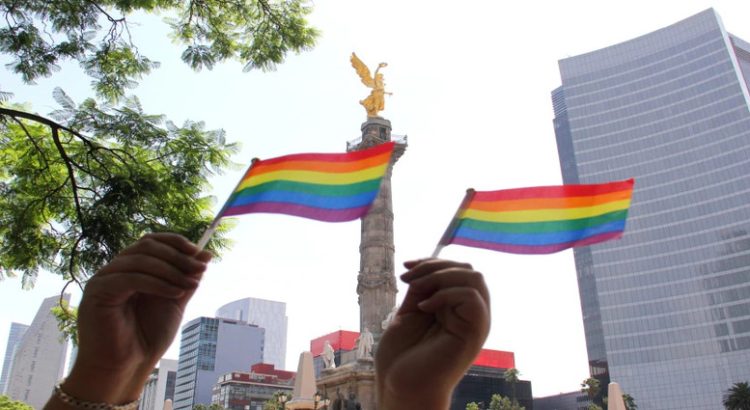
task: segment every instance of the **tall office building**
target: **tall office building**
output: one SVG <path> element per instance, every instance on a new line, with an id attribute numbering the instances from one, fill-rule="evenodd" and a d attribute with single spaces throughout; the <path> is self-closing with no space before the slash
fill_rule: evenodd
<path id="1" fill-rule="evenodd" d="M 43 301 L 31 324 L 16 347 L 11 367 L 7 381 L 6 393 L 11 399 L 25 402 L 37 409 L 41 409 L 49 398 L 55 384 L 62 378 L 67 349 L 67 342 L 58 328 L 58 322 L 50 310 L 59 303 L 60 296 L 53 296 Z M 69 295 L 65 294 L 65 300 L 69 301 Z"/>
<path id="2" fill-rule="evenodd" d="M 264 345 L 264 329 L 242 321 L 220 318 L 199 317 L 185 324 L 182 328 L 174 397 L 174 410 L 191 410 L 197 404 L 211 405 L 212 387 L 222 375 L 247 368 L 262 361 Z"/>
<path id="3" fill-rule="evenodd" d="M 145 384 L 144 389 L 141 395 L 141 400 L 139 404 L 139 410 L 164 410 L 164 404 L 167 399 L 174 401 L 177 367 L 177 361 L 170 359 L 160 359 L 158 368 L 154 369 Z"/>
<path id="4" fill-rule="evenodd" d="M 562 85 L 553 91 L 554 123 L 564 183 L 590 183 L 635 178 L 635 191 L 625 234 L 621 240 L 574 250 L 591 375 L 619 382 L 642 409 L 720 409 L 723 394 L 733 383 L 750 379 L 750 100 L 747 89 L 750 76 L 750 44 L 726 32 L 715 12 L 710 9 L 665 28 L 617 45 L 559 61 Z"/>
<path id="5" fill-rule="evenodd" d="M 6 390 L 7 380 L 12 364 L 16 346 L 18 345 L 29 326 L 22 324 L 13 322 L 11 325 L 8 338 L 3 362 L 2 373 L 0 373 L 0 394 L 5 394 Z"/>
<path id="6" fill-rule="evenodd" d="M 286 304 L 282 302 L 253 298 L 245 298 L 226 304 L 217 310 L 216 317 L 245 321 L 265 329 L 265 341 L 263 362 L 272 364 L 278 369 L 285 369 L 285 364 L 287 341 L 287 331 L 288 319 L 286 315 Z"/>

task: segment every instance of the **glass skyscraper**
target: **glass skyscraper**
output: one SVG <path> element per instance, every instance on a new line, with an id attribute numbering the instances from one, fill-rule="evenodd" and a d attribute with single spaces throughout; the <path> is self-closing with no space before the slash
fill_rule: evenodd
<path id="1" fill-rule="evenodd" d="M 265 329 L 265 345 L 263 362 L 272 364 L 278 369 L 285 369 L 288 319 L 286 315 L 286 303 L 256 298 L 244 298 L 224 305 L 216 311 L 216 317 L 226 318 L 244 321 L 256 325 Z"/>
<path id="2" fill-rule="evenodd" d="M 643 410 L 694 409 L 719 409 L 724 392 L 735 382 L 750 380 L 750 103 L 747 80 L 750 76 L 750 44 L 726 32 L 714 10 L 707 10 L 667 27 L 617 45 L 559 61 L 562 85 L 553 91 L 554 123 L 563 178 L 566 184 L 604 182 L 634 177 L 636 182 L 626 232 L 621 240 L 574 250 L 589 360 L 593 376 L 618 382 Z"/>
<path id="3" fill-rule="evenodd" d="M 58 322 L 51 310 L 60 303 L 60 296 L 58 295 L 44 299 L 31 324 L 15 347 L 12 362 L 6 381 L 6 395 L 12 399 L 22 401 L 37 409 L 42 409 L 49 398 L 54 385 L 62 378 L 67 350 L 67 341 L 58 328 Z M 68 302 L 70 298 L 70 294 L 63 294 L 63 301 Z"/>
<path id="4" fill-rule="evenodd" d="M 178 410 L 192 410 L 196 404 L 211 405 L 212 388 L 221 375 L 235 371 L 242 371 L 263 360 L 264 329 L 243 321 L 219 318 L 199 317 L 188 322 L 182 327 L 180 348 L 174 392 L 174 400 L 173 409 Z"/>
<path id="5" fill-rule="evenodd" d="M 7 381 L 12 365 L 16 347 L 18 343 L 22 340 L 24 334 L 29 327 L 28 325 L 13 322 L 11 325 L 8 338 L 3 362 L 2 373 L 0 373 L 0 394 L 5 394 Z"/>

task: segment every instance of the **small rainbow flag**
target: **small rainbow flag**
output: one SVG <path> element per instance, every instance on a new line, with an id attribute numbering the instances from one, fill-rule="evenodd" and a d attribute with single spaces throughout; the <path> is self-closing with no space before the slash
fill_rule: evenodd
<path id="1" fill-rule="evenodd" d="M 255 160 L 225 205 L 223 216 L 229 216 L 250 213 L 274 213 L 285 214 L 329 222 L 337 222 L 355 220 L 366 214 L 378 194 L 381 179 L 387 170 L 394 146 L 393 141 L 363 150 L 340 154 L 295 154 L 264 160 Z"/>
<path id="2" fill-rule="evenodd" d="M 600 184 L 536 187 L 480 192 L 469 190 L 456 215 L 439 243 L 434 255 L 443 247 L 449 244 L 456 244 L 518 254 L 547 254 L 578 246 L 583 246 L 621 237 L 624 230 L 634 183 L 633 178 L 629 180 Z"/>

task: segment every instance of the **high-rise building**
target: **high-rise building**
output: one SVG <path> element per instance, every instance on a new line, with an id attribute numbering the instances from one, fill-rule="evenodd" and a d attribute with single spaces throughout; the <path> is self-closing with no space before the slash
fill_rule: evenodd
<path id="1" fill-rule="evenodd" d="M 265 329 L 265 339 L 263 362 L 274 365 L 278 369 L 285 369 L 285 364 L 287 341 L 287 333 L 288 319 L 286 315 L 286 304 L 282 302 L 253 298 L 245 298 L 227 304 L 219 308 L 216 313 L 216 317 L 238 320 L 253 324 Z"/>
<path id="2" fill-rule="evenodd" d="M 160 359 L 158 368 L 154 369 L 145 384 L 144 389 L 141 395 L 141 400 L 139 404 L 139 410 L 163 410 L 165 401 L 168 399 L 174 401 L 177 367 L 177 360 L 165 359 Z"/>
<path id="3" fill-rule="evenodd" d="M 11 369 L 16 347 L 29 327 L 30 326 L 13 322 L 11 324 L 3 362 L 2 373 L 0 373 L 0 394 L 5 394 L 6 390 L 7 380 Z"/>
<path id="4" fill-rule="evenodd" d="M 67 342 L 63 335 L 58 328 L 58 323 L 51 311 L 60 301 L 60 296 L 53 296 L 43 301 L 30 326 L 16 346 L 11 368 L 7 380 L 6 393 L 11 399 L 25 402 L 37 409 L 41 409 L 49 398 L 55 384 L 62 378 L 67 350 Z M 65 302 L 69 300 L 69 294 L 64 295 Z"/>
<path id="5" fill-rule="evenodd" d="M 710 9 L 672 25 L 617 45 L 559 61 L 562 85 L 552 93 L 554 125 L 564 183 L 592 183 L 635 178 L 635 187 L 625 235 L 621 240 L 574 250 L 591 374 L 605 381 L 617 381 L 642 409 L 720 409 L 723 392 L 734 383 L 750 379 L 750 153 L 750 109 L 748 89 L 750 70 L 750 44 L 726 32 L 717 14 Z"/>
<path id="6" fill-rule="evenodd" d="M 199 317 L 188 322 L 182 327 L 180 349 L 174 397 L 174 410 L 191 410 L 197 404 L 210 405 L 213 387 L 221 375 L 242 369 L 262 361 L 264 345 L 264 328 L 242 321 L 220 318 Z"/>

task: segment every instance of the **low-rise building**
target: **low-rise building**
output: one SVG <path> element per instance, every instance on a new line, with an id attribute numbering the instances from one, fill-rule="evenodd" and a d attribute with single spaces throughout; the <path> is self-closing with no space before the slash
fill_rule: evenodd
<path id="1" fill-rule="evenodd" d="M 262 410 L 264 402 L 272 398 L 275 392 L 291 393 L 293 389 L 295 372 L 276 370 L 273 364 L 259 363 L 251 366 L 250 372 L 233 372 L 222 375 L 214 386 L 212 397 L 212 404 L 217 404 L 228 410 Z"/>

